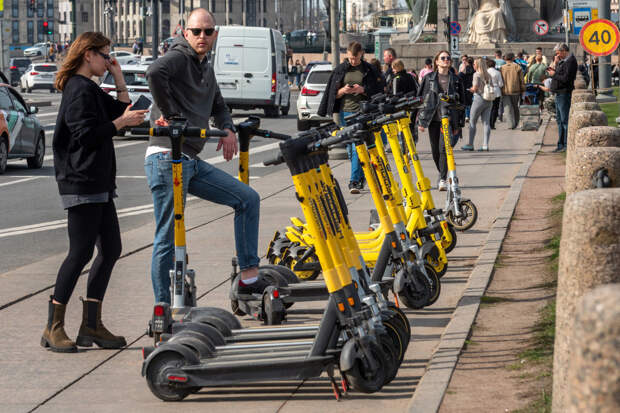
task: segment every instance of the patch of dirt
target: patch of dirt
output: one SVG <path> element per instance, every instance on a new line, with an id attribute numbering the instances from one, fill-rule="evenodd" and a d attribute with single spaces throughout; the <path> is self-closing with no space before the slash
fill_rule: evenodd
<path id="1" fill-rule="evenodd" d="M 466 412 L 508 412 L 526 407 L 533 401 L 541 397 L 542 389 L 549 386 L 551 379 L 549 372 L 538 363 L 518 356 L 531 347 L 540 310 L 555 296 L 555 287 L 549 283 L 552 277 L 549 261 L 551 250 L 544 247 L 554 234 L 554 224 L 551 215 L 553 197 L 563 192 L 565 163 L 564 155 L 551 153 L 557 142 L 557 125 L 552 121 L 547 128 L 542 149 L 528 172 L 514 215 L 495 266 L 495 271 L 482 303 L 467 344 L 460 357 L 440 409 L 439 413 Z"/>

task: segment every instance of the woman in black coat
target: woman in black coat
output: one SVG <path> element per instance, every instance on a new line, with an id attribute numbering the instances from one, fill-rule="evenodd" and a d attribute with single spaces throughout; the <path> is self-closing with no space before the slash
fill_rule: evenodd
<path id="1" fill-rule="evenodd" d="M 445 93 L 455 96 L 459 102 L 464 102 L 464 89 L 461 80 L 451 70 L 450 52 L 443 50 L 436 55 L 434 61 L 434 71 L 425 76 L 417 95 L 424 98 L 424 106 L 419 109 L 418 122 L 420 131 L 424 131 L 428 127 L 433 159 L 440 174 L 438 185 L 440 191 L 446 191 L 447 164 L 445 147 L 441 133 L 441 121 L 439 107 L 440 102 L 439 95 Z M 451 140 L 459 133 L 464 124 L 464 115 L 462 111 L 450 110 L 450 118 Z"/>
<path id="2" fill-rule="evenodd" d="M 83 300 L 83 318 L 76 342 L 81 346 L 90 346 L 94 343 L 105 348 L 119 348 L 126 345 L 125 339 L 109 332 L 101 322 L 101 305 L 113 267 L 121 252 L 121 242 L 118 220 L 114 204 L 116 167 L 114 148 L 112 139 L 120 129 L 141 124 L 147 110 L 130 111 L 130 101 L 125 81 L 118 62 L 109 56 L 110 40 L 99 32 L 84 32 L 72 43 L 56 79 L 55 87 L 63 92 L 53 139 L 53 148 L 55 172 L 62 203 L 68 215 L 69 252 L 58 272 L 54 293 L 50 298 L 48 309 L 48 321 L 40 343 L 56 352 L 77 352 L 76 343 L 69 339 L 64 329 L 65 310 L 80 274 L 91 258 L 96 245 L 98 253 L 89 271 L 86 300 Z M 103 76 L 106 71 L 112 74 L 116 84 L 117 100 L 104 92 L 91 78 Z"/>

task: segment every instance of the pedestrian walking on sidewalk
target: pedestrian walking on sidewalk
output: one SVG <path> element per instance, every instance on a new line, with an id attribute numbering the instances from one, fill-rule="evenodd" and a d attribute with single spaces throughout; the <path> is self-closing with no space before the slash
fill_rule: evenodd
<path id="1" fill-rule="evenodd" d="M 222 149 L 224 159 L 229 162 L 237 152 L 237 138 L 231 117 L 217 84 L 214 71 L 207 58 L 207 54 L 212 48 L 217 37 L 215 29 L 217 23 L 212 13 L 199 7 L 190 13 L 184 35 L 176 38 L 168 53 L 151 64 L 146 74 L 155 104 L 151 116 L 155 118 L 160 111 L 162 116 L 154 122 L 158 125 L 166 127 L 171 119 L 177 116 L 185 118 L 190 126 L 208 128 L 211 116 L 217 128 L 227 132 L 227 137 L 220 138 L 216 151 Z M 258 275 L 259 258 L 257 254 L 259 222 L 260 197 L 253 189 L 227 173 L 200 159 L 198 155 L 204 148 L 206 140 L 198 137 L 184 137 L 182 149 L 183 191 L 184 197 L 189 193 L 202 199 L 234 208 L 234 227 L 236 254 L 241 273 L 238 294 L 262 294 L 268 282 Z M 144 168 L 154 205 L 155 227 L 151 269 L 151 277 L 156 302 L 171 303 L 169 274 L 174 265 L 174 209 L 171 143 L 169 138 L 151 136 L 146 152 Z"/>
<path id="2" fill-rule="evenodd" d="M 479 117 L 482 121 L 484 132 L 484 137 L 483 144 L 479 151 L 489 151 L 489 142 L 491 130 L 490 123 L 490 119 L 492 106 L 495 99 L 495 88 L 492 79 L 487 70 L 487 66 L 486 59 L 479 58 L 474 61 L 473 67 L 475 71 L 473 78 L 471 91 L 474 97 L 471 112 L 469 126 L 469 144 L 463 145 L 462 149 L 471 151 L 475 150 L 473 146 L 476 133 L 476 125 Z"/>
<path id="3" fill-rule="evenodd" d="M 321 117 L 336 115 L 340 125 L 344 125 L 344 119 L 349 115 L 359 112 L 361 102 L 367 100 L 373 95 L 382 92 L 381 84 L 377 81 L 379 75 L 371 64 L 363 60 L 364 51 L 360 43 L 354 41 L 349 44 L 345 60 L 334 69 L 329 78 L 317 112 Z M 349 189 L 351 194 L 358 194 L 364 185 L 364 178 L 360 163 L 354 144 L 349 143 L 346 148 L 351 164 L 351 175 L 349 183 Z"/>
<path id="4" fill-rule="evenodd" d="M 502 98 L 502 94 L 501 90 L 504 85 L 502 76 L 500 71 L 496 69 L 496 62 L 492 59 L 488 59 L 487 62 L 488 68 L 488 72 L 491 77 L 495 90 L 495 98 L 492 106 L 490 118 L 490 126 L 492 130 L 495 129 L 495 124 L 498 118 L 499 110 L 501 106 Z"/>
<path id="5" fill-rule="evenodd" d="M 428 128 L 430 142 L 433 159 L 439 172 L 438 190 L 442 191 L 446 190 L 447 165 L 446 150 L 441 132 L 440 95 L 446 93 L 450 95 L 455 95 L 459 102 L 464 102 L 464 90 L 460 78 L 450 70 L 451 66 L 451 57 L 449 51 L 443 50 L 434 57 L 434 71 L 424 77 L 423 81 L 418 91 L 418 96 L 424 98 L 424 106 L 420 108 L 418 117 L 419 131 L 423 132 Z M 462 111 L 450 110 L 450 120 L 451 140 L 458 136 L 464 124 L 464 115 Z M 454 146 L 454 140 L 451 145 Z"/>
<path id="6" fill-rule="evenodd" d="M 502 75 L 504 86 L 502 89 L 502 95 L 504 111 L 510 120 L 510 129 L 516 129 L 520 121 L 519 104 L 521 96 L 525 91 L 524 75 L 520 66 L 514 62 L 515 57 L 513 52 L 506 53 L 506 64 L 501 67 L 500 71 Z"/>
<path id="7" fill-rule="evenodd" d="M 577 62 L 575 56 L 569 52 L 569 47 L 565 44 L 560 44 L 555 48 L 556 54 L 553 65 L 549 67 L 548 72 L 551 78 L 551 90 L 556 96 L 556 120 L 558 125 L 559 137 L 555 151 L 565 151 L 567 142 L 568 117 L 570 109 L 572 93 L 577 71 Z"/>
<path id="8" fill-rule="evenodd" d="M 77 345 L 90 347 L 94 343 L 103 348 L 119 348 L 126 345 L 125 339 L 109 332 L 101 321 L 102 303 L 113 268 L 121 252 L 121 240 L 118 219 L 113 199 L 116 195 L 115 190 L 116 166 L 114 148 L 112 139 L 121 128 L 142 124 L 146 110 L 130 111 L 130 101 L 126 84 L 118 62 L 109 56 L 110 40 L 99 32 L 84 32 L 72 44 L 56 78 L 55 88 L 63 92 L 53 139 L 53 149 L 55 174 L 63 206 L 67 210 L 68 220 L 69 251 L 58 272 L 54 292 L 50 299 L 48 307 L 48 321 L 40 343 L 56 352 L 77 352 L 76 344 L 68 338 L 64 328 L 65 310 L 82 270 L 90 260 L 96 245 L 97 255 L 89 271 L 86 298 L 83 302 L 83 316 L 77 339 Z M 107 71 L 112 74 L 116 84 L 117 98 L 112 98 L 90 79 L 94 76 L 100 77 Z"/>

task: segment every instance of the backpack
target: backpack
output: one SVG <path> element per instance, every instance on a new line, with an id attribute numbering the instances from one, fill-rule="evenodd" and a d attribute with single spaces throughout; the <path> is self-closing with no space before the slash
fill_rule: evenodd
<path id="1" fill-rule="evenodd" d="M 495 94 L 495 89 L 491 82 L 485 83 L 484 87 L 483 88 L 482 98 L 487 101 L 494 101 L 496 97 Z"/>

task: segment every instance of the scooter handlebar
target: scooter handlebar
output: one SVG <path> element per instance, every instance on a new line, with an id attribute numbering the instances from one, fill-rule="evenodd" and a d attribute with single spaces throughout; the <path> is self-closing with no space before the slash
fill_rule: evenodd
<path id="1" fill-rule="evenodd" d="M 226 131 L 215 129 L 204 129 L 197 127 L 184 127 L 182 131 L 182 136 L 203 138 L 212 137 L 224 137 L 228 135 Z M 151 128 L 132 128 L 131 133 L 135 135 L 162 136 L 170 136 L 170 130 L 175 126 L 159 126 Z"/>
<path id="2" fill-rule="evenodd" d="M 406 111 L 402 111 L 383 116 L 380 117 L 374 120 L 373 124 L 382 124 L 392 122 L 397 120 L 408 116 Z"/>
<path id="3" fill-rule="evenodd" d="M 270 131 L 270 130 L 257 129 L 254 133 L 257 137 L 258 136 L 280 140 L 287 140 L 291 138 L 291 136 L 290 135 L 282 134 Z"/>
<path id="4" fill-rule="evenodd" d="M 284 160 L 283 156 L 281 152 L 278 152 L 278 153 L 275 157 L 264 160 L 263 163 L 264 166 L 269 166 L 276 165 L 280 164 L 284 162 Z"/>

